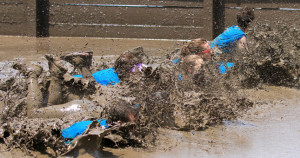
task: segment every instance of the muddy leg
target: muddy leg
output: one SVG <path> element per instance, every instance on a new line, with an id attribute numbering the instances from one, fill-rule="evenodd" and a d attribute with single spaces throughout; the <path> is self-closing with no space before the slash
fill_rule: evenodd
<path id="1" fill-rule="evenodd" d="M 93 102 L 86 100 L 73 100 L 73 101 L 63 104 L 50 106 L 41 108 L 32 109 L 31 113 L 33 114 L 32 116 L 36 118 L 63 118 L 67 116 L 78 117 L 86 116 L 95 117 L 99 117 L 103 109 L 99 106 L 95 106 Z"/>
<path id="2" fill-rule="evenodd" d="M 42 107 L 43 101 L 43 96 L 40 88 L 38 84 L 38 78 L 42 72 L 43 68 L 37 65 L 31 65 L 27 66 L 26 64 L 21 64 L 17 63 L 13 65 L 13 68 L 21 71 L 27 78 L 28 87 L 27 104 L 27 115 L 31 115 L 31 109 L 38 108 Z"/>
<path id="3" fill-rule="evenodd" d="M 45 56 L 48 61 L 49 69 L 51 76 L 50 81 L 50 85 L 48 90 L 49 92 L 48 100 L 48 104 L 51 105 L 61 104 L 63 101 L 62 88 L 63 76 L 67 71 L 65 67 L 64 69 L 63 63 L 55 58 L 53 55 L 47 55 Z"/>
<path id="4" fill-rule="evenodd" d="M 50 81 L 49 90 L 48 88 L 49 94 L 48 101 L 48 105 L 52 105 L 61 104 L 63 102 L 62 87 L 62 80 L 56 77 L 51 77 Z"/>
<path id="5" fill-rule="evenodd" d="M 88 78 L 90 80 L 94 80 L 94 79 L 90 70 L 91 69 L 89 69 L 92 63 L 92 58 L 93 52 L 74 52 L 76 53 L 71 53 L 61 57 L 61 59 L 65 60 L 65 61 L 69 62 L 74 65 L 75 68 L 79 68 L 83 76 L 83 78 Z"/>

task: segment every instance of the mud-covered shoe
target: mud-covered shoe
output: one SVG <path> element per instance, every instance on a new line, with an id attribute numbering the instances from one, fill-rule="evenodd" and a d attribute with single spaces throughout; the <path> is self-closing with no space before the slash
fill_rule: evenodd
<path id="1" fill-rule="evenodd" d="M 64 56 L 61 56 L 61 59 L 71 63 L 72 64 L 77 68 L 77 67 L 79 68 L 84 67 L 88 67 L 89 69 L 90 65 L 91 67 L 92 61 L 93 52 L 89 51 L 85 52 L 75 52 L 68 54 Z"/>
<path id="2" fill-rule="evenodd" d="M 78 68 L 80 70 L 83 77 L 83 78 L 87 78 L 91 81 L 94 81 L 94 79 L 90 70 L 90 67 L 92 63 L 92 58 L 93 52 L 74 52 L 69 54 L 68 54 L 64 56 L 61 56 L 61 60 L 62 59 L 73 64 L 75 69 Z"/>
<path id="3" fill-rule="evenodd" d="M 64 63 L 59 59 L 53 55 L 51 54 L 46 54 L 45 57 L 48 61 L 49 70 L 52 77 L 53 76 L 58 77 L 62 76 L 67 72 L 67 68 L 65 68 Z"/>
<path id="4" fill-rule="evenodd" d="M 132 54 L 140 60 L 138 61 L 144 64 L 148 64 L 149 62 L 149 58 L 144 52 L 143 47 L 140 46 L 126 51 L 124 52 L 128 52 Z"/>
<path id="5" fill-rule="evenodd" d="M 43 70 L 43 69 L 40 65 L 32 64 L 19 63 L 15 63 L 12 65 L 13 69 L 19 70 L 24 76 L 28 77 L 34 75 L 36 75 L 36 77 L 40 76 Z"/>

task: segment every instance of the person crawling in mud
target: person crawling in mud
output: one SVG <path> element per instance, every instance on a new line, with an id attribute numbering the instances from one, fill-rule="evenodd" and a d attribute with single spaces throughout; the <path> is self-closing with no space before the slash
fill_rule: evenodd
<path id="1" fill-rule="evenodd" d="M 211 59 L 211 54 L 209 45 L 206 39 L 198 38 L 192 40 L 186 44 L 182 47 L 180 53 L 179 66 L 182 74 L 179 75 L 179 80 L 183 80 L 189 78 L 191 79 L 195 77 L 193 76 L 198 76 L 200 71 L 199 71 L 204 62 Z"/>
<path id="2" fill-rule="evenodd" d="M 197 55 L 204 59 L 211 59 L 211 54 L 210 47 L 207 40 L 201 38 L 197 38 L 192 40 L 185 45 L 184 44 L 183 48 L 182 48 L 180 53 L 181 57 L 185 57 L 189 55 Z"/>
<path id="3" fill-rule="evenodd" d="M 232 26 L 228 28 L 221 34 L 217 37 L 210 43 L 210 47 L 213 51 L 215 54 L 228 53 L 235 50 L 239 50 L 244 49 L 248 50 L 246 37 L 247 37 L 246 33 L 245 33 L 248 29 L 250 24 L 252 23 L 255 18 L 253 9 L 247 8 L 249 7 L 243 7 L 237 14 L 237 25 Z"/>
<path id="4" fill-rule="evenodd" d="M 120 128 L 122 123 L 134 123 L 137 119 L 137 111 L 129 106 L 122 104 L 117 105 L 113 105 L 108 112 L 109 116 L 109 120 L 114 123 L 109 126 L 106 119 L 90 120 L 82 121 L 75 123 L 66 129 L 62 130 L 62 135 L 65 140 L 73 142 L 68 146 L 68 151 L 62 155 L 65 156 L 70 156 L 79 155 L 87 153 L 95 157 L 100 157 L 100 152 L 104 142 L 103 141 L 107 142 L 118 143 L 118 140 L 114 139 L 114 135 L 111 134 L 107 136 L 108 132 L 111 132 Z"/>
<path id="5" fill-rule="evenodd" d="M 166 58 L 170 58 L 169 59 L 173 58 L 173 63 L 179 63 L 182 59 L 183 58 L 189 55 L 197 55 L 201 57 L 202 59 L 206 60 L 210 60 L 211 58 L 211 52 L 209 44 L 207 40 L 200 38 L 196 38 L 198 39 L 193 39 L 189 42 L 184 45 L 183 46 L 180 50 L 176 50 L 170 54 L 167 54 L 170 56 Z"/>
<path id="6" fill-rule="evenodd" d="M 67 71 L 60 59 L 52 55 L 45 55 L 48 62 L 50 74 L 50 83 L 47 96 L 44 96 L 38 84 L 38 78 L 41 74 L 43 70 L 41 66 L 37 65 L 26 65 L 18 63 L 14 64 L 13 68 L 20 70 L 27 78 L 28 85 L 27 106 L 27 113 L 28 117 L 37 117 L 60 118 L 70 114 L 76 113 L 78 114 L 88 111 L 92 113 L 99 110 L 97 106 L 93 106 L 92 102 L 88 100 L 82 100 L 83 97 L 77 96 L 68 99 L 72 102 L 66 102 L 66 99 L 64 98 L 62 90 L 64 77 Z M 93 82 L 98 80 L 102 85 L 115 84 L 119 79 L 125 79 L 129 75 L 135 71 L 135 69 L 139 70 L 146 66 L 140 63 L 142 63 L 145 56 L 141 47 L 123 53 L 115 62 L 115 71 L 113 68 L 99 71 L 93 74 L 90 72 L 89 67 L 91 66 L 92 52 L 78 52 L 69 54 L 61 57 L 63 59 L 73 64 L 75 68 L 79 68 L 84 80 L 88 79 L 87 82 L 83 81 L 83 84 L 87 84 L 91 89 L 95 88 Z"/>
<path id="7" fill-rule="evenodd" d="M 133 123 L 137 121 L 138 117 L 138 115 L 137 110 L 125 104 L 119 103 L 121 104 L 116 105 L 112 105 L 107 112 L 108 114 L 108 121 L 112 123 L 112 125 L 116 125 L 119 126 L 123 123 Z M 73 139 L 77 136 L 81 135 L 88 127 L 93 121 L 91 120 L 85 120 L 87 121 L 82 121 L 78 122 L 67 128 L 63 130 L 62 131 L 62 136 L 66 139 Z M 97 121 L 102 129 L 108 129 L 109 127 L 108 123 L 106 119 L 98 119 Z"/>
<path id="8" fill-rule="evenodd" d="M 102 85 L 113 85 L 118 83 L 120 79 L 123 80 L 129 77 L 131 73 L 132 74 L 139 72 L 142 72 L 142 69 L 147 67 L 148 66 L 143 63 L 147 63 L 148 57 L 144 54 L 143 49 L 142 47 L 139 47 L 126 51 L 119 56 L 116 60 L 113 68 L 105 69 L 99 71 L 92 74 L 90 70 L 89 72 L 90 63 L 86 65 L 80 65 L 76 62 L 75 58 L 78 56 L 85 56 L 85 52 L 77 53 L 72 53 L 68 55 L 61 57 L 63 59 L 71 63 L 77 67 L 81 70 L 82 75 L 75 75 L 75 77 L 79 77 L 88 78 L 90 77 L 95 79 L 94 80 Z M 87 58 L 90 59 L 91 57 Z"/>
<path id="9" fill-rule="evenodd" d="M 204 62 L 203 58 L 199 57 L 201 56 L 195 55 L 188 55 L 183 58 L 183 61 L 181 67 L 185 72 L 184 75 L 190 76 L 191 74 L 192 76 L 198 74 L 200 69 Z"/>

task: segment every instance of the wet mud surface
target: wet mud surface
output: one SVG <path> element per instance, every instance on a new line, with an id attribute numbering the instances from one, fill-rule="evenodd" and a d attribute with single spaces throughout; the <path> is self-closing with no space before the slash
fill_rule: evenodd
<path id="1" fill-rule="evenodd" d="M 281 87 L 268 86 L 261 89 L 241 91 L 239 92 L 246 94 L 251 100 L 255 102 L 255 106 L 245 114 L 237 119 L 232 121 L 224 121 L 222 125 L 217 125 L 209 128 L 203 131 L 189 131 L 189 132 L 161 129 L 159 130 L 160 134 L 155 148 L 146 150 L 130 148 L 124 149 L 118 149 L 104 148 L 105 151 L 109 151 L 120 157 L 200 157 L 287 157 L 297 157 L 299 144 L 297 140 L 300 136 L 299 130 L 300 128 L 299 119 L 296 117 L 299 110 L 300 101 L 298 97 L 300 93 L 299 90 Z"/>
<path id="2" fill-rule="evenodd" d="M 272 158 L 271 148 L 280 152 L 281 156 L 299 154 L 293 150 L 298 145 L 293 138 L 299 138 L 299 125 L 296 114 L 299 109 L 299 64 L 299 30 L 282 25 L 272 27 L 265 25 L 258 24 L 249 32 L 249 52 L 236 52 L 230 56 L 223 55 L 205 63 L 201 68 L 201 75 L 191 77 L 185 74 L 182 81 L 177 76 L 184 73 L 177 64 L 172 63 L 172 59 L 176 58 L 176 53 L 170 53 L 182 46 L 183 42 L 169 41 L 154 44 L 150 40 L 143 48 L 145 53 L 148 57 L 142 62 L 151 66 L 144 71 L 130 75 L 114 86 L 102 86 L 93 84 L 88 80 L 73 77 L 70 75 L 79 73 L 70 63 L 64 62 L 68 72 L 62 76 L 62 104 L 49 106 L 49 91 L 51 82 L 56 82 L 51 78 L 48 63 L 43 54 L 56 50 L 55 55 L 64 55 L 67 48 L 69 54 L 74 49 L 80 50 L 90 49 L 90 45 L 97 40 L 93 39 L 83 41 L 74 38 L 74 42 L 84 44 L 84 46 L 64 46 L 51 39 L 40 39 L 38 43 L 30 44 L 33 48 L 28 48 L 27 44 L 33 42 L 24 40 L 22 48 L 31 49 L 25 53 L 24 58 L 14 58 L 20 56 L 20 52 L 16 51 L 9 56 L 2 59 L 0 71 L 1 83 L 0 87 L 1 103 L 1 147 L 4 155 L 12 156 L 13 151 L 22 155 L 35 156 L 56 157 L 66 152 L 68 147 L 61 135 L 61 131 L 78 121 L 103 118 L 113 119 L 110 110 L 116 106 L 127 105 L 137 110 L 139 120 L 135 123 L 127 123 L 117 128 L 113 128 L 105 137 L 98 134 L 95 140 L 103 140 L 104 150 L 96 155 L 110 157 L 170 157 L 176 155 L 195 157 L 200 155 L 234 157 L 270 154 Z M 43 69 L 41 75 L 37 79 L 38 87 L 31 86 L 32 80 L 12 67 L 15 62 L 41 65 Z M 113 53 L 102 53 L 96 49 L 92 63 L 92 72 L 111 67 L 118 56 Z M 28 91 L 31 87 L 43 91 L 44 104 L 36 111 L 36 118 L 30 118 L 27 110 L 30 99 Z M 223 75 L 219 73 L 215 63 L 221 61 L 231 61 L 235 62 L 235 67 Z M 130 42 L 125 40 L 129 45 L 118 46 L 115 50 L 124 49 L 118 53 L 128 50 L 131 45 L 141 44 L 137 41 Z M 289 143 L 291 148 L 278 144 L 272 146 L 275 141 Z M 84 157 L 95 155 L 95 150 L 88 152 L 80 155 Z M 14 50 L 4 46 L 2 52 Z M 288 136 L 282 136 L 281 133 L 292 133 Z M 30 50 L 38 53 L 30 56 Z M 74 105 L 80 105 L 78 109 L 74 110 Z M 91 134 L 93 130 L 88 130 L 86 134 Z M 95 47 L 105 51 L 108 47 L 102 48 Z M 268 145 L 271 150 L 264 150 Z M 103 44 L 110 42 L 104 40 Z M 151 49 L 149 43 L 154 45 Z"/>

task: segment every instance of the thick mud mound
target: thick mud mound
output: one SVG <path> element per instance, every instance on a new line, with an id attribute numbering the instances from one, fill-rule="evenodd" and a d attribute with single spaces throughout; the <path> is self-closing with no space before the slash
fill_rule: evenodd
<path id="1" fill-rule="evenodd" d="M 281 24 L 275 23 L 274 26 L 263 24 L 256 24 L 255 27 L 250 30 L 249 35 L 249 39 L 251 42 L 249 46 L 250 52 L 245 53 L 244 56 L 254 59 L 257 63 L 253 62 L 256 72 L 260 77 L 261 80 L 265 83 L 282 86 L 295 87 L 299 88 L 300 84 L 299 80 L 300 74 L 300 31 L 298 27 L 290 26 L 285 24 Z"/>
<path id="2" fill-rule="evenodd" d="M 144 94 L 142 103 L 139 108 L 140 118 L 140 125 L 149 126 L 149 128 L 158 127 L 162 127 L 180 130 L 199 130 L 204 129 L 211 125 L 220 123 L 224 120 L 228 120 L 236 118 L 241 112 L 252 107 L 253 103 L 235 93 L 237 87 L 233 80 L 224 82 L 224 76 L 219 74 L 216 68 L 208 63 L 202 67 L 202 75 L 194 76 L 194 78 L 183 80 L 178 79 L 178 71 L 181 72 L 173 65 L 165 62 L 163 66 L 157 68 L 149 78 L 145 82 L 145 89 L 147 86 L 147 91 L 138 92 L 140 94 Z M 149 81 L 152 85 L 148 85 Z"/>

